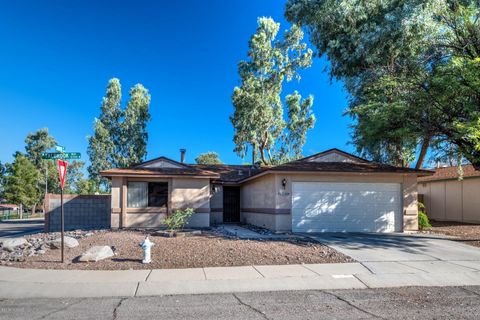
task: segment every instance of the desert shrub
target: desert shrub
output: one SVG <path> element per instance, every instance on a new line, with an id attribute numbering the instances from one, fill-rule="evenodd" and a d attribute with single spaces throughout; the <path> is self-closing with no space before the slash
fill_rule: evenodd
<path id="1" fill-rule="evenodd" d="M 166 225 L 168 230 L 173 231 L 177 231 L 183 229 L 183 227 L 187 224 L 188 220 L 194 213 L 194 209 L 190 208 L 189 208 L 181 210 L 177 210 L 171 215 L 164 220 L 165 225 Z"/>
<path id="2" fill-rule="evenodd" d="M 423 203 L 419 202 L 418 205 L 418 225 L 420 230 L 427 228 L 431 228 L 432 227 L 429 221 L 428 217 L 426 213 L 426 209 Z"/>

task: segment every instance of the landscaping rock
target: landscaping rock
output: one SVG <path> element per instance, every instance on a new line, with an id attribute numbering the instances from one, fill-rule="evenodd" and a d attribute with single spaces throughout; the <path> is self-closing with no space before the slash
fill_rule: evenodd
<path id="1" fill-rule="evenodd" d="M 76 239 L 71 237 L 65 236 L 64 239 L 64 243 L 65 247 L 72 248 L 76 247 L 80 244 L 79 243 Z M 59 238 L 57 238 L 50 243 L 51 247 L 53 248 L 60 249 L 61 247 L 61 237 Z"/>
<path id="2" fill-rule="evenodd" d="M 5 250 L 11 252 L 12 252 L 17 248 L 26 246 L 28 243 L 26 239 L 22 237 L 23 238 L 8 238 L 2 241 L 2 246 L 4 251 Z"/>
<path id="3" fill-rule="evenodd" d="M 89 249 L 78 258 L 78 261 L 83 262 L 89 262 L 91 261 L 96 262 L 114 256 L 114 253 L 110 246 L 94 246 Z"/>

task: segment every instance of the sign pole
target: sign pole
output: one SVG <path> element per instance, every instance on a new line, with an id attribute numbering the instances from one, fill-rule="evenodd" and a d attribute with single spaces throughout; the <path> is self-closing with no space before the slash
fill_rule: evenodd
<path id="1" fill-rule="evenodd" d="M 63 185 L 61 188 L 61 215 L 60 219 L 61 229 L 61 263 L 64 263 L 64 211 L 63 192 Z"/>
<path id="2" fill-rule="evenodd" d="M 60 178 L 61 194 L 60 192 L 61 200 L 60 224 L 61 232 L 61 262 L 64 263 L 64 203 L 63 198 L 64 188 L 64 184 L 67 172 L 67 168 L 68 164 L 66 161 L 59 159 L 58 162 L 58 167 Z"/>

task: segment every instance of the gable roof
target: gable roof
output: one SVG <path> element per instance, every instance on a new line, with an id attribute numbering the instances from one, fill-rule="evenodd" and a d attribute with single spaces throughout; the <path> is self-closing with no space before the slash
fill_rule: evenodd
<path id="1" fill-rule="evenodd" d="M 304 162 L 307 161 L 307 162 L 314 161 L 318 160 L 322 158 L 326 158 L 330 155 L 337 155 L 344 158 L 351 160 L 351 162 L 369 163 L 370 161 L 366 159 L 362 158 L 336 148 L 332 148 L 325 151 L 314 154 L 307 157 L 302 158 L 296 161 Z M 328 162 L 330 161 L 326 161 L 324 162 Z"/>
<path id="2" fill-rule="evenodd" d="M 183 168 L 187 168 L 188 166 L 187 164 L 179 162 L 163 156 L 161 156 L 156 158 L 139 163 L 131 165 L 130 168 L 152 168 L 156 167 L 155 164 L 167 163 L 171 165 L 172 167 Z"/>
<path id="3" fill-rule="evenodd" d="M 417 180 L 420 182 L 438 181 L 445 180 L 458 179 L 459 177 L 458 170 L 458 166 L 451 166 L 447 167 L 443 167 L 435 169 L 434 174 L 429 176 L 421 177 Z M 476 177 L 480 177 L 480 171 L 475 169 L 472 165 L 462 165 L 463 171 L 463 177 L 466 178 Z"/>
<path id="4" fill-rule="evenodd" d="M 120 176 L 132 176 L 155 177 L 187 176 L 190 177 L 219 178 L 219 174 L 211 171 L 199 169 L 184 163 L 178 162 L 166 157 L 162 156 L 140 163 L 134 164 L 127 168 L 115 168 L 101 171 L 100 174 L 105 177 Z"/>

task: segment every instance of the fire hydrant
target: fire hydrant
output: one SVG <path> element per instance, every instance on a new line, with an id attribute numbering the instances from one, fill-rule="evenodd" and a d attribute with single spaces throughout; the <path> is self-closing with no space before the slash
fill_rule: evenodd
<path id="1" fill-rule="evenodd" d="M 155 246 L 154 245 L 154 243 L 150 241 L 148 235 L 144 238 L 146 239 L 140 244 L 140 246 L 144 251 L 144 258 L 142 261 L 142 263 L 147 264 L 151 262 L 151 247 Z"/>

